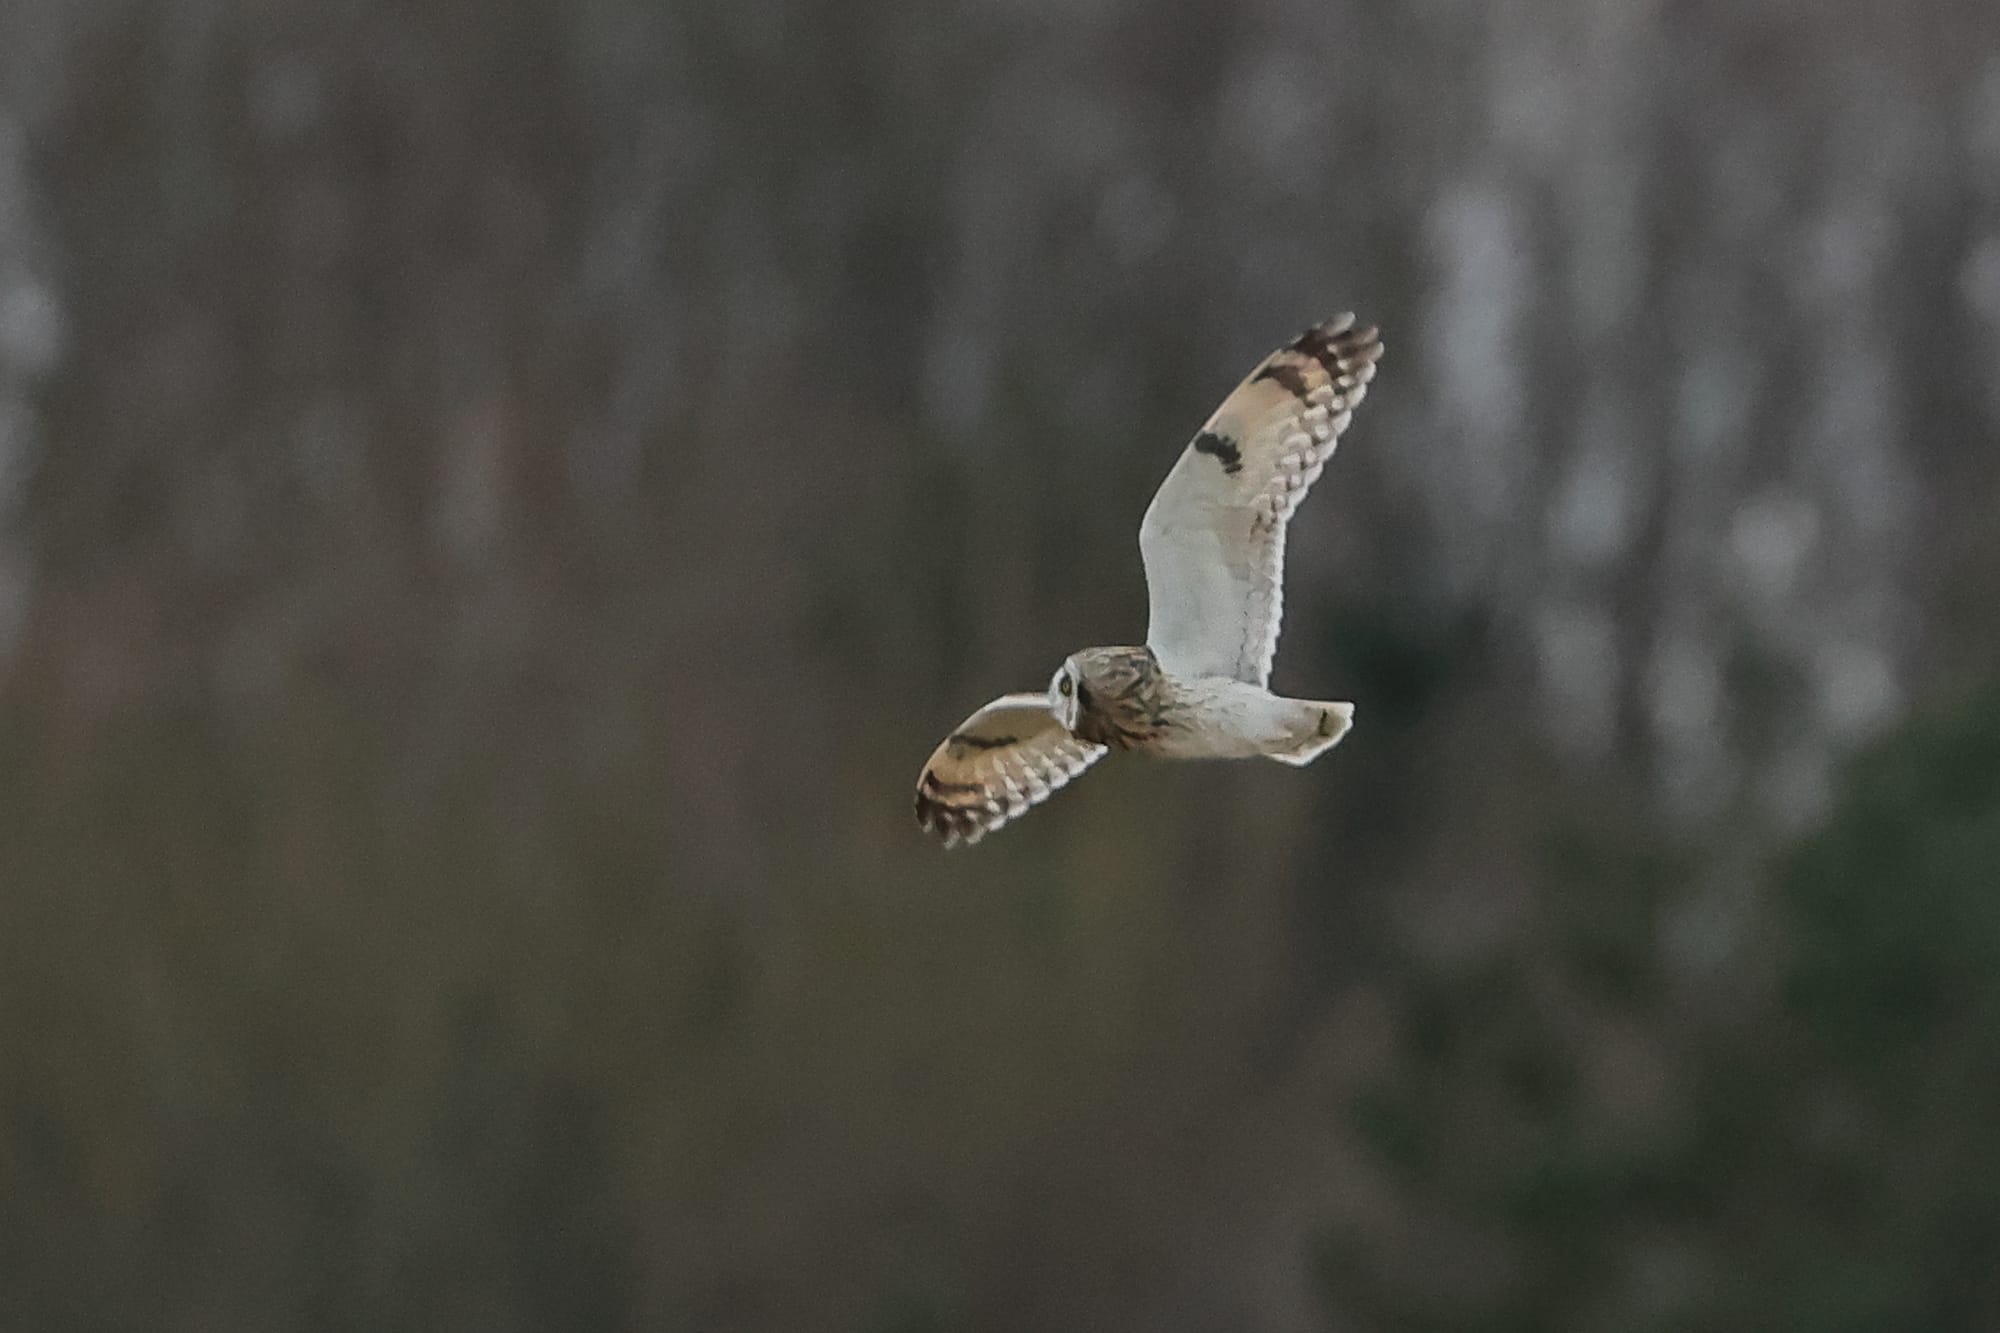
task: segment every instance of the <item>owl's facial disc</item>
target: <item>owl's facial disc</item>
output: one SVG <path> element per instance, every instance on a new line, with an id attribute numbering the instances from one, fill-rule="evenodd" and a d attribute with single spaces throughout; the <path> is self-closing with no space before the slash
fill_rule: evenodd
<path id="1" fill-rule="evenodd" d="M 1050 683 L 1048 699 L 1051 713 L 1065 728 L 1073 731 L 1077 722 L 1079 688 L 1075 674 L 1070 664 L 1066 662 L 1055 674 Z"/>

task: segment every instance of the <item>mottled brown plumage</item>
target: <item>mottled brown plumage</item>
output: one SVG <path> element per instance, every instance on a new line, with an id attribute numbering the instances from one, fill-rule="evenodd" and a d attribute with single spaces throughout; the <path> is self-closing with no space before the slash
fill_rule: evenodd
<path id="1" fill-rule="evenodd" d="M 1164 677 L 1153 651 L 1143 646 L 1088 648 L 1073 656 L 1079 672 L 1075 736 L 1115 750 L 1140 749 L 1152 743 L 1172 722 L 1173 706 L 1166 691 Z"/>

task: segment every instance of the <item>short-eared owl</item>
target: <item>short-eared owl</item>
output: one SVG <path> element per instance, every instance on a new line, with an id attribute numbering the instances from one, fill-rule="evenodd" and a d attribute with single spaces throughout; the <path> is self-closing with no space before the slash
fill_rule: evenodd
<path id="1" fill-rule="evenodd" d="M 1336 744 L 1351 725 L 1352 704 L 1281 698 L 1266 689 L 1280 629 L 1287 522 L 1319 475 L 1372 379 L 1383 347 L 1374 328 L 1355 328 L 1351 313 L 1315 327 L 1265 359 L 1224 401 L 1188 445 L 1156 493 L 1141 523 L 1140 544 L 1149 592 L 1149 629 L 1145 646 L 1085 648 L 1066 658 L 1044 694 L 1005 695 L 975 712 L 936 749 L 920 776 L 915 805 L 918 823 L 950 844 L 972 843 L 1042 801 L 1113 748 L 1172 758 L 1271 758 L 1302 767 Z"/>

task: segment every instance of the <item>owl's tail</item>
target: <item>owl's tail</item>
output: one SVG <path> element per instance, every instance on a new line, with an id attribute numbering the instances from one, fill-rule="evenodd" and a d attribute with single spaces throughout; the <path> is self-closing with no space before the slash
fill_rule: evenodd
<path id="1" fill-rule="evenodd" d="M 1354 708 L 1351 702 L 1295 701 L 1302 712 L 1302 734 L 1297 743 L 1285 749 L 1266 751 L 1267 757 L 1294 766 L 1302 767 L 1312 762 L 1339 742 L 1351 727 Z"/>

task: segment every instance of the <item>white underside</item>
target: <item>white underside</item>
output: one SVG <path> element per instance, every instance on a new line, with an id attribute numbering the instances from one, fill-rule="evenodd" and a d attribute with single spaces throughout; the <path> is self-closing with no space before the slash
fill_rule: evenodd
<path id="1" fill-rule="evenodd" d="M 1338 742 L 1351 725 L 1353 708 L 1350 703 L 1299 700 L 1278 696 L 1259 686 L 1221 677 L 1207 676 L 1167 681 L 1176 710 L 1173 726 L 1164 730 L 1147 749 L 1165 759 L 1229 759 L 1267 757 L 1296 765 L 1307 764 Z"/>

